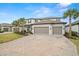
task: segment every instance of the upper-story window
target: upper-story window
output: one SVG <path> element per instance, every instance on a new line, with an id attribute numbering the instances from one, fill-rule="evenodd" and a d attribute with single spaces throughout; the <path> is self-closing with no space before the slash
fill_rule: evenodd
<path id="1" fill-rule="evenodd" d="M 31 23 L 31 20 L 29 20 L 28 23 Z"/>
<path id="2" fill-rule="evenodd" d="M 37 18 L 36 20 L 35 18 L 35 22 L 38 22 Z"/>

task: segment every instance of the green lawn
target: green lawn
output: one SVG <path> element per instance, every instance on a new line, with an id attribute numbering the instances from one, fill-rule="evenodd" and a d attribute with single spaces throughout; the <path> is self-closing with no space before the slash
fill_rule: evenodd
<path id="1" fill-rule="evenodd" d="M 70 40 L 76 45 L 78 53 L 79 55 L 79 37 L 72 36 L 75 38 Z"/>
<path id="2" fill-rule="evenodd" d="M 0 34 L 0 43 L 2 43 L 10 41 L 23 37 L 24 36 L 19 34 L 13 33 L 9 33 L 7 34 Z"/>

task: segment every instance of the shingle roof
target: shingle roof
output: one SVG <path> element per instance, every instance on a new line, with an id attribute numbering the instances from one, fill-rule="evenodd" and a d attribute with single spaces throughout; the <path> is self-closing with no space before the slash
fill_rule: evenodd
<path id="1" fill-rule="evenodd" d="M 79 24 L 79 20 L 78 20 L 74 22 L 73 21 L 72 26 L 75 25 Z M 69 24 L 67 25 L 66 26 L 66 27 L 70 25 Z"/>
<path id="2" fill-rule="evenodd" d="M 71 24 L 79 24 L 79 20 L 76 21 Z"/>
<path id="3" fill-rule="evenodd" d="M 62 19 L 64 17 L 47 17 L 43 18 L 28 18 L 30 19 L 34 19 L 39 20 L 40 19 L 41 20 L 46 19 L 44 20 L 49 19 Z"/>
<path id="4" fill-rule="evenodd" d="M 8 26 L 12 26 L 12 25 L 7 23 L 3 23 L 1 24 L 0 25 L 1 26 L 5 26 L 3 27 Z"/>
<path id="5" fill-rule="evenodd" d="M 41 24 L 66 24 L 66 22 L 54 21 L 50 20 L 52 21 L 45 21 L 33 23 L 32 25 Z"/>

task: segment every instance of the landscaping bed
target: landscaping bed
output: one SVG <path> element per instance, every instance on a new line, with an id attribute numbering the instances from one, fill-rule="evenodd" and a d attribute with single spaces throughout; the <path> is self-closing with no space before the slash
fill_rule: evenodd
<path id="1" fill-rule="evenodd" d="M 23 37 L 24 36 L 16 33 L 8 33 L 6 34 L 0 34 L 0 43 L 2 43 L 10 41 Z"/>
<path id="2" fill-rule="evenodd" d="M 73 31 L 71 38 L 70 38 L 72 42 L 76 45 L 78 53 L 79 55 L 79 36 L 75 33 Z M 69 33 L 66 32 L 65 35 L 68 39 L 69 37 Z"/>
<path id="3" fill-rule="evenodd" d="M 73 39 L 70 40 L 76 45 L 78 53 L 79 55 L 79 37 L 73 36 L 72 35 Z"/>

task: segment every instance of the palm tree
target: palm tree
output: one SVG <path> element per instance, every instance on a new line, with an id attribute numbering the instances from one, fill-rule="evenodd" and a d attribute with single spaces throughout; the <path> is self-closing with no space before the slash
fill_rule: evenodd
<path id="1" fill-rule="evenodd" d="M 17 32 L 17 29 L 19 25 L 19 22 L 16 20 L 12 22 L 12 26 L 13 24 L 15 26 L 15 30 L 13 31 Z"/>
<path id="2" fill-rule="evenodd" d="M 22 18 L 18 19 L 18 21 L 20 26 L 24 26 L 26 23 L 26 19 L 25 18 Z"/>
<path id="3" fill-rule="evenodd" d="M 65 13 L 64 11 L 64 16 L 63 17 L 65 18 L 69 18 L 69 37 L 71 38 L 72 35 L 71 30 L 71 25 L 72 27 L 71 20 L 74 19 L 75 19 L 79 17 L 79 13 L 78 10 L 74 9 L 68 9 Z"/>
<path id="4" fill-rule="evenodd" d="M 19 20 L 18 18 L 19 26 L 22 26 L 22 30 L 24 31 L 24 25 L 27 23 L 25 18 L 20 18 Z"/>
<path id="5" fill-rule="evenodd" d="M 22 26 L 22 29 L 24 29 L 24 25 L 26 24 L 26 19 L 25 18 L 21 18 L 19 19 L 12 22 L 13 23 L 11 24 L 16 26 L 16 28 L 20 26 Z"/>
<path id="6" fill-rule="evenodd" d="M 15 21 L 12 22 L 12 25 L 19 26 L 19 22 L 15 20 Z"/>

